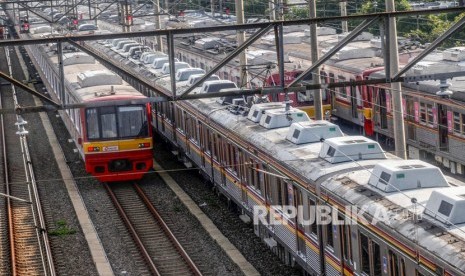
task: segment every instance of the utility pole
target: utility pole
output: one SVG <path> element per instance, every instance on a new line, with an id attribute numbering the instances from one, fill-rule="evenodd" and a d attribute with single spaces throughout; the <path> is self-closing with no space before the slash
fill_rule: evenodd
<path id="1" fill-rule="evenodd" d="M 275 21 L 276 18 L 275 13 L 276 6 L 275 3 L 276 0 L 270 0 L 272 1 L 268 1 L 269 7 L 269 18 L 270 16 L 269 20 L 271 21 Z"/>
<path id="2" fill-rule="evenodd" d="M 154 4 L 155 22 L 155 28 L 156 30 L 160 30 L 161 28 L 161 21 L 160 16 L 161 18 L 160 11 L 160 5 L 159 0 L 154 0 Z M 162 38 L 160 35 L 156 37 L 157 47 L 156 45 L 156 50 L 161 52 L 163 51 Z"/>
<path id="3" fill-rule="evenodd" d="M 314 23 L 310 25 L 310 39 L 311 57 L 312 63 L 318 62 L 319 57 L 319 53 L 317 35 L 317 25 L 318 24 Z M 316 120 L 323 120 L 323 115 L 322 100 L 321 89 L 313 90 L 313 96 L 315 113 L 314 115 Z M 316 18 L 316 0 L 309 0 L 309 15 L 310 19 Z M 312 84 L 320 84 L 319 67 L 316 67 L 312 73 Z M 310 94 L 309 90 L 306 94 Z"/>
<path id="4" fill-rule="evenodd" d="M 215 0 L 211 0 L 211 15 L 213 19 L 215 16 Z"/>
<path id="5" fill-rule="evenodd" d="M 406 150 L 405 133 L 403 113 L 402 103 L 402 99 L 401 82 L 393 82 L 391 85 L 391 91 L 393 102 L 393 111 L 394 135 L 395 147 L 396 155 L 401 158 L 407 159 Z M 388 26 L 389 34 L 388 43 L 390 56 L 389 57 L 389 62 L 390 68 L 388 68 L 391 76 L 395 75 L 399 71 L 398 54 L 398 48 L 396 24 L 396 17 L 389 17 L 388 22 Z M 386 0 L 386 12 L 391 12 L 395 11 L 395 5 L 394 0 Z"/>
<path id="6" fill-rule="evenodd" d="M 241 71 L 240 81 L 241 87 L 243 84 L 247 84 L 248 80 L 248 75 L 246 65 L 247 67 L 246 50 L 243 51 L 243 52 L 239 54 L 240 63 Z M 243 0 L 235 0 L 236 8 L 237 25 L 238 24 L 244 24 L 244 19 Z M 245 41 L 245 31 L 241 30 L 237 32 L 237 40 L 238 46 L 242 45 Z"/>
<path id="7" fill-rule="evenodd" d="M 340 3 L 340 10 L 341 16 L 347 16 L 347 0 L 341 0 Z M 342 31 L 343 33 L 347 33 L 348 31 L 348 22 L 345 20 L 343 20 L 342 23 Z"/>

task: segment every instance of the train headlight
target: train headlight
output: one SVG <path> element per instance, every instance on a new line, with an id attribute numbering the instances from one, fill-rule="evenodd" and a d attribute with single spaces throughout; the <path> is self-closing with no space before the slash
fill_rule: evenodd
<path id="1" fill-rule="evenodd" d="M 100 150 L 100 148 L 98 147 L 91 146 L 89 147 L 88 148 L 88 152 L 99 152 Z"/>
<path id="2" fill-rule="evenodd" d="M 139 143 L 139 148 L 146 148 L 150 147 L 150 143 Z"/>

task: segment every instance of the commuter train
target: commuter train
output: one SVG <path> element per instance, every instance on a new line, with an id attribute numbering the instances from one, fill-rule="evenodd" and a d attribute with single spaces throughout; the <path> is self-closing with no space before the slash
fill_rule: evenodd
<path id="1" fill-rule="evenodd" d="M 254 232 L 286 262 L 300 267 L 312 275 L 459 275 L 464 273 L 462 246 L 464 238 L 462 230 L 465 220 L 458 215 L 465 183 L 444 176 L 438 168 L 419 160 L 401 160 L 382 150 L 378 143 L 363 136 L 343 136 L 337 125 L 327 121 L 311 122 L 307 113 L 280 103 L 266 103 L 253 105 L 247 113 L 230 112 L 219 98 L 159 103 L 153 106 L 153 126 L 166 140 L 170 142 L 187 165 L 194 163 L 215 187 L 249 217 L 254 217 Z M 335 218 L 346 223 L 304 223 L 317 215 L 315 206 L 331 207 Z M 371 65 L 371 69 L 359 70 L 357 79 L 367 78 L 381 69 Z M 326 64 L 321 73 L 331 83 L 332 72 Z M 368 87 L 354 91 L 362 95 L 371 95 L 376 92 Z M 165 89 L 170 84 L 161 78 L 153 82 Z M 97 42 L 92 45 L 105 51 L 105 47 Z M 133 72 L 142 72 L 137 65 Z M 208 82 L 202 89 L 215 82 Z M 327 91 L 336 95 L 339 91 Z"/>
<path id="2" fill-rule="evenodd" d="M 463 253 L 465 222 L 458 211 L 463 203 L 464 183 L 444 176 L 438 168 L 419 160 L 401 160 L 382 150 L 377 142 L 362 136 L 343 136 L 338 126 L 326 121 L 311 122 L 307 113 L 291 108 L 285 110 L 282 103 L 268 103 L 253 105 L 247 113 L 231 113 L 218 98 L 169 103 L 157 103 L 153 109 L 153 127 L 174 146 L 187 165 L 194 163 L 215 186 L 224 195 L 249 217 L 254 217 L 254 232 L 287 263 L 299 266 L 312 275 L 460 275 L 464 273 Z M 380 113 L 380 102 L 388 88 L 384 86 L 352 86 L 325 91 L 340 119 L 349 114 L 363 128 L 367 113 L 374 112 L 373 122 L 382 115 L 388 120 L 388 113 Z M 329 62 L 321 67 L 321 81 L 332 82 L 368 79 L 382 71 L 379 58 L 373 57 Z M 317 215 L 314 206 L 332 207 L 334 220 L 343 223 L 304 223 Z M 170 86 L 157 80 L 164 90 Z M 371 127 L 378 128 L 377 122 Z"/>
<path id="3" fill-rule="evenodd" d="M 63 63 L 64 67 L 64 92 L 60 86 L 60 75 L 58 67 L 57 45 L 26 46 L 27 51 L 38 71 L 43 82 L 50 96 L 64 104 L 88 104 L 87 108 L 69 109 L 60 113 L 69 132 L 76 144 L 78 150 L 85 163 L 86 171 L 102 182 L 122 181 L 140 179 L 153 166 L 152 153 L 153 144 L 152 137 L 150 104 L 145 101 L 146 97 L 115 74 L 99 63 L 92 57 L 69 46 L 64 45 Z M 31 37 L 45 35 L 51 31 L 50 26 L 31 26 L 30 33 Z M 29 34 L 19 34 L 24 36 Z"/>
<path id="4" fill-rule="evenodd" d="M 215 99 L 204 99 L 170 103 L 158 103 L 154 109 L 154 126 L 165 139 L 171 142 L 186 161 L 193 162 L 214 185 L 221 192 L 254 221 L 254 232 L 288 263 L 300 266 L 311 275 L 458 275 L 465 273 L 464 253 L 465 219 L 460 213 L 461 204 L 465 203 L 462 195 L 465 191 L 464 183 L 443 175 L 439 168 L 419 160 L 402 160 L 382 150 L 377 142 L 363 136 L 344 136 L 338 126 L 328 121 L 312 121 L 305 112 L 291 108 L 287 110 L 282 106 L 271 103 L 256 104 L 251 107 L 247 117 L 230 112 Z M 319 209 L 314 206 L 332 207 L 334 223 L 314 223 L 311 219 Z"/>
<path id="5" fill-rule="evenodd" d="M 412 158 L 419 158 L 434 162 L 453 173 L 461 175 L 465 174 L 464 143 L 465 104 L 463 77 L 457 76 L 448 80 L 433 80 L 402 83 L 402 97 L 406 139 L 408 146 L 408 156 Z M 338 119 L 342 123 L 358 126 L 359 133 L 372 136 L 381 141 L 392 142 L 393 132 L 393 113 L 395 112 L 392 101 L 393 94 L 398 92 L 392 90 L 388 84 L 362 86 L 350 86 L 333 89 L 326 89 L 327 93 L 331 94 L 332 117 Z M 329 61 L 324 67 L 321 74 L 329 83 L 343 81 L 363 80 L 385 78 L 384 70 L 378 57 L 366 57 Z M 435 51 L 421 61 L 406 73 L 407 76 L 422 75 L 432 75 L 436 73 L 459 72 L 463 71 L 463 60 L 465 60 L 465 47 L 456 47 L 442 51 Z"/>

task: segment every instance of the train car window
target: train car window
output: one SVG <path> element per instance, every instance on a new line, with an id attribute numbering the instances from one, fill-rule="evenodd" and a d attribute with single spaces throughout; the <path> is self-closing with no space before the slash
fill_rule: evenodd
<path id="1" fill-rule="evenodd" d="M 281 206 L 284 204 L 282 195 L 283 191 L 283 181 L 282 179 L 278 177 L 274 177 L 274 178 L 276 182 L 276 191 L 275 196 L 277 205 Z"/>
<path id="2" fill-rule="evenodd" d="M 422 123 L 426 123 L 426 104 L 424 103 L 420 103 L 420 122 Z"/>
<path id="3" fill-rule="evenodd" d="M 231 162 L 231 169 L 237 176 L 237 173 L 239 169 L 240 164 L 239 159 L 239 151 L 235 145 L 231 144 L 230 144 Z"/>
<path id="4" fill-rule="evenodd" d="M 333 226 L 332 222 L 329 222 L 326 226 L 326 245 L 331 247 L 334 248 L 334 239 Z"/>
<path id="5" fill-rule="evenodd" d="M 433 126 L 434 119 L 433 118 L 433 112 L 432 107 L 434 107 L 430 104 L 428 104 L 426 105 L 427 109 L 427 121 L 430 126 Z"/>
<path id="6" fill-rule="evenodd" d="M 101 107 L 100 110 L 100 116 L 102 132 L 102 138 L 116 138 L 118 133 L 117 132 L 116 119 L 115 108 L 113 107 Z"/>
<path id="7" fill-rule="evenodd" d="M 405 260 L 403 259 L 401 259 L 401 269 L 400 273 L 401 271 L 401 276 L 408 276 L 406 275 Z"/>
<path id="8" fill-rule="evenodd" d="M 380 247 L 376 242 L 372 242 L 372 247 L 373 265 L 373 271 L 374 271 L 373 275 L 380 275 L 382 274 L 382 270 L 381 255 Z"/>
<path id="9" fill-rule="evenodd" d="M 344 259 L 348 261 L 352 262 L 352 256 L 351 247 L 352 249 L 351 242 L 351 230 L 350 225 L 347 225 L 344 224 L 340 225 L 340 235 L 342 236 L 341 243 L 343 251 Z M 339 220 L 343 221 L 344 219 L 343 217 L 339 215 Z"/>
<path id="10" fill-rule="evenodd" d="M 250 165 L 249 166 L 250 173 L 249 177 L 251 185 L 261 194 L 261 187 L 260 183 L 262 182 L 260 179 L 260 168 L 258 163 L 256 162 L 251 158 L 249 160 Z"/>
<path id="11" fill-rule="evenodd" d="M 390 276 L 399 276 L 399 273 L 398 258 L 396 254 L 394 254 L 390 249 L 388 253 L 389 257 L 389 262 L 390 266 L 389 273 Z"/>
<path id="12" fill-rule="evenodd" d="M 339 87 L 338 89 L 337 87 L 337 92 L 339 97 L 347 99 L 348 98 L 347 91 L 346 87 Z M 343 76 L 338 76 L 338 82 L 345 82 L 346 80 L 347 79 Z"/>
<path id="13" fill-rule="evenodd" d="M 369 242 L 368 237 L 361 233 L 360 234 L 360 248 L 361 254 L 360 258 L 361 264 L 361 268 L 362 272 L 368 274 L 366 275 L 371 275 L 369 259 Z"/>
<path id="14" fill-rule="evenodd" d="M 267 201 L 271 204 L 273 204 L 273 199 L 272 195 L 273 193 L 271 187 L 271 182 L 270 175 L 267 173 L 263 173 L 268 171 L 268 167 L 266 165 L 262 165 L 262 170 L 265 172 L 261 173 L 263 179 L 264 185 L 265 200 Z"/>
<path id="15" fill-rule="evenodd" d="M 86 124 L 88 140 L 89 139 L 96 139 L 100 138 L 99 130 L 98 117 L 97 109 L 95 108 L 90 108 L 86 110 L 86 119 L 87 125 Z"/>
<path id="16" fill-rule="evenodd" d="M 148 136 L 148 126 L 147 117 L 144 106 L 122 106 L 118 108 L 118 123 L 119 137 L 121 138 L 139 136 Z"/>
<path id="17" fill-rule="evenodd" d="M 200 126 L 202 127 L 200 128 L 204 130 L 204 139 L 205 139 L 204 143 L 206 148 L 206 152 L 211 155 L 211 154 L 213 150 L 212 144 L 210 142 L 211 135 L 210 133 L 210 129 L 203 124 Z"/>
<path id="18" fill-rule="evenodd" d="M 465 134 L 465 114 L 461 114 L 461 131 L 462 135 Z"/>
<path id="19" fill-rule="evenodd" d="M 308 205 L 309 211 L 308 209 L 309 215 L 309 219 L 312 223 L 310 226 L 310 233 L 314 235 L 315 238 L 317 238 L 317 231 L 316 212 L 316 206 L 315 201 L 310 198 L 308 198 Z"/>
<path id="20" fill-rule="evenodd" d="M 212 147 L 213 153 L 212 151 L 212 156 L 214 160 L 218 161 L 219 147 L 219 141 L 218 137 L 216 133 L 213 133 L 212 138 Z"/>
<path id="21" fill-rule="evenodd" d="M 459 134 L 463 133 L 462 132 L 461 125 L 462 127 L 461 120 L 461 114 L 458 112 L 453 112 L 453 119 L 454 129 L 454 133 Z"/>

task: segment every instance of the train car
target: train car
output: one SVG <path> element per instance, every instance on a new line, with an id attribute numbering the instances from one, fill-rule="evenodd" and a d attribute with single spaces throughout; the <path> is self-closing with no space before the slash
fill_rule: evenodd
<path id="1" fill-rule="evenodd" d="M 203 99 L 171 103 L 158 103 L 155 110 L 154 126 L 161 135 L 175 146 L 178 153 L 197 166 L 222 194 L 253 220 L 255 233 L 279 256 L 289 264 L 301 267 L 310 275 L 460 275 L 465 273 L 464 253 L 460 249 L 465 243 L 465 220 L 455 211 L 464 199 L 456 196 L 465 192 L 465 183 L 453 178 L 445 177 L 437 167 L 419 160 L 402 160 L 382 150 L 378 142 L 362 136 L 343 136 L 338 126 L 326 121 L 312 121 L 304 116 L 293 116 L 295 110 L 288 111 L 276 109 L 265 110 L 258 124 L 243 116 L 231 113 L 215 99 Z M 332 222 L 319 223 L 311 219 L 321 215 L 319 208 L 332 209 Z"/>
<path id="2" fill-rule="evenodd" d="M 315 118 L 315 111 L 312 91 L 305 92 L 292 92 L 288 93 L 288 98 L 292 101 L 291 106 L 298 108 L 305 111 L 311 118 Z M 330 115 L 331 111 L 331 96 L 326 89 L 322 91 L 323 114 Z M 271 87 L 280 85 L 280 73 L 273 73 L 265 79 L 264 83 L 264 87 Z M 302 70 L 291 70 L 285 72 L 284 77 L 285 86 L 286 85 L 290 84 L 293 80 L 303 72 Z M 269 96 L 270 101 L 279 102 L 285 102 L 285 93 L 278 93 Z M 311 76 L 302 81 L 311 85 Z"/>
<path id="3" fill-rule="evenodd" d="M 60 86 L 60 78 L 56 45 L 26 46 L 27 51 L 38 71 L 43 82 L 49 93 L 53 98 L 66 104 L 85 104 L 89 106 L 78 109 L 68 109 L 60 113 L 74 141 L 79 152 L 85 163 L 86 171 L 102 182 L 123 181 L 140 179 L 153 166 L 152 153 L 153 144 L 152 137 L 150 104 L 144 101 L 146 97 L 115 74 L 86 54 L 77 51 L 73 47 L 64 46 L 63 62 L 64 68 L 64 87 Z M 39 27 L 37 30 L 33 27 L 30 35 L 47 35 L 39 32 L 48 29 Z M 140 104 L 136 104 L 139 99 Z"/>
<path id="4" fill-rule="evenodd" d="M 406 139 L 408 146 L 408 153 L 411 158 L 422 158 L 436 163 L 454 174 L 465 174 L 465 161 L 463 149 L 465 141 L 463 137 L 465 117 L 465 104 L 463 77 L 458 76 L 448 80 L 433 80 L 404 83 L 402 87 L 402 97 Z M 406 75 L 429 75 L 437 73 L 458 72 L 463 72 L 462 62 L 465 58 L 465 47 L 455 47 L 441 52 L 437 51 L 431 54 L 408 71 Z M 371 88 L 374 92 L 372 101 L 376 103 L 373 110 L 375 127 L 375 131 L 392 138 L 393 128 L 393 115 L 395 111 L 392 104 L 393 92 L 389 85 L 376 85 Z M 371 74 L 372 78 L 384 78 L 384 71 Z"/>
<path id="5" fill-rule="evenodd" d="M 153 111 L 153 126 L 176 150 L 185 163 L 197 166 L 205 177 L 244 214 L 254 219 L 254 232 L 286 263 L 299 266 L 310 275 L 462 275 L 465 271 L 463 247 L 464 241 L 465 221 L 457 211 L 463 203 L 464 183 L 443 175 L 438 168 L 418 160 L 402 160 L 382 150 L 377 142 L 362 136 L 342 136 L 338 126 L 326 121 L 311 122 L 304 111 L 252 106 L 252 110 L 264 110 L 258 124 L 240 114 L 231 112 L 215 98 L 168 103 L 157 103 Z M 373 58 L 366 67 L 356 67 L 357 61 L 339 60 L 336 65 L 329 63 L 322 68 L 322 79 L 329 82 L 355 79 L 364 79 L 379 72 L 379 63 Z M 381 89 L 360 87 L 350 92 L 356 100 L 355 111 L 350 106 L 348 115 L 356 114 L 361 123 L 364 109 L 370 107 L 365 101 L 378 96 Z M 315 223 L 311 218 L 319 217 L 318 206 L 332 209 L 333 223 Z M 349 91 L 345 88 L 326 92 L 347 95 Z M 340 100 L 341 106 L 350 105 L 352 96 Z M 356 68 L 356 73 L 351 73 L 350 68 Z M 343 70 L 335 68 L 343 64 Z"/>

